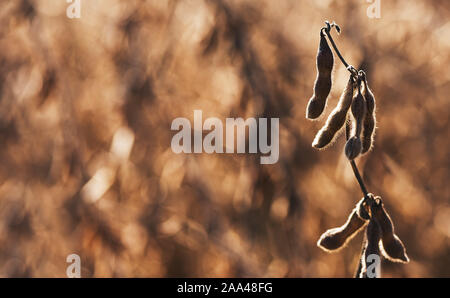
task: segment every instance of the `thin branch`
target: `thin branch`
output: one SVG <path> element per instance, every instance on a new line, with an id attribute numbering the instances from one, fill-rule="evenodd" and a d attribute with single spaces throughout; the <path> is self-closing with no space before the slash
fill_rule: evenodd
<path id="1" fill-rule="evenodd" d="M 361 71 L 361 78 L 359 73 L 353 66 L 348 64 L 345 60 L 341 54 L 334 41 L 330 33 L 332 27 L 335 27 L 339 34 L 340 30 L 339 28 L 334 22 L 331 24 L 326 20 L 326 26 L 321 29 L 322 35 L 324 31 L 325 32 L 335 52 L 341 61 L 350 73 L 358 79 L 358 88 L 360 87 L 360 83 L 361 79 L 365 80 L 365 73 Z M 365 197 L 367 196 L 368 192 L 363 180 L 361 176 L 354 160 L 351 160 L 350 163 L 355 176 Z"/>
<path id="2" fill-rule="evenodd" d="M 363 193 L 365 198 L 368 194 L 368 192 L 363 180 L 361 176 L 354 160 L 351 160 L 350 163 L 352 167 L 352 169 L 356 178 Z"/>
<path id="3" fill-rule="evenodd" d="M 352 66 L 347 63 L 341 54 L 334 41 L 330 33 L 332 27 L 335 27 L 339 34 L 340 28 L 333 22 L 331 25 L 327 20 L 326 27 L 321 28 L 321 33 L 322 35 L 324 30 L 335 52 L 341 61 L 347 69 L 357 81 L 358 85 L 358 92 L 360 87 L 361 81 L 365 81 L 363 82 L 366 83 L 365 79 L 365 75 L 364 71 L 358 71 Z M 364 199 L 372 199 L 368 192 L 361 175 L 360 174 L 358 169 L 354 160 L 351 160 L 350 162 L 353 172 L 364 195 Z M 355 277 L 359 277 L 363 266 L 362 262 L 364 257 L 365 251 L 366 236 L 364 236 L 363 247 L 362 245 L 362 250 L 358 264 L 358 266 L 355 273 Z"/>
<path id="4" fill-rule="evenodd" d="M 332 45 L 333 48 L 343 64 L 347 69 L 350 66 L 345 60 L 338 49 L 330 33 L 330 31 L 327 27 L 323 27 L 322 30 L 325 31 L 326 34 L 329 40 Z"/>
<path id="5" fill-rule="evenodd" d="M 328 38 L 335 52 L 348 71 L 356 78 L 358 78 L 359 73 L 358 72 L 352 65 L 348 64 L 341 54 L 335 42 L 330 33 L 331 32 L 331 28 L 335 27 L 338 32 L 339 33 L 340 33 L 340 29 L 338 25 L 333 22 L 331 25 L 327 20 L 326 22 L 325 22 L 327 26 L 321 29 L 321 33 L 323 34 L 323 30 L 324 31 Z"/>

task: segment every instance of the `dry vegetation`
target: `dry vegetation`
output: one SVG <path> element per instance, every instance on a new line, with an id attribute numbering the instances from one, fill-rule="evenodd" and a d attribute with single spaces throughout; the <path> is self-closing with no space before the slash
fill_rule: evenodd
<path id="1" fill-rule="evenodd" d="M 314 68 L 319 31 L 324 19 L 335 20 L 345 31 L 336 41 L 350 63 L 365 70 L 377 99 L 377 131 L 374 150 L 358 159 L 358 165 L 371 192 L 381 196 L 396 225 L 396 232 L 406 245 L 411 262 L 407 266 L 383 261 L 382 274 L 386 277 L 450 277 L 449 128 L 450 60 L 450 9 L 448 1 L 382 1 L 381 20 L 366 17 L 367 1 L 161 1 L 127 1 L 111 0 L 83 1 L 81 20 L 69 20 L 65 15 L 66 1 L 46 0 L 0 1 L 0 276 L 65 277 L 67 254 L 78 253 L 82 260 L 82 276 L 158 277 L 165 276 L 218 277 L 351 277 L 358 260 L 362 234 L 336 254 L 326 254 L 315 246 L 318 238 L 328 227 L 341 225 L 361 195 L 343 150 L 344 138 L 322 153 L 310 146 L 322 122 L 309 122 L 304 115 L 315 77 Z M 260 165 L 257 155 L 176 155 L 170 150 L 170 122 L 177 117 L 193 118 L 193 109 L 202 109 L 205 117 L 280 117 L 280 159 L 276 165 Z M 325 116 L 334 107 L 348 79 L 346 68 L 335 63 L 334 82 Z"/>

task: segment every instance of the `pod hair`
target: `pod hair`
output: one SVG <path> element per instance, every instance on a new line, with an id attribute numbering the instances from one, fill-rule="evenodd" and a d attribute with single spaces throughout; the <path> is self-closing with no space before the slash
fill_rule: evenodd
<path id="1" fill-rule="evenodd" d="M 366 104 L 364 99 L 361 93 L 360 86 L 360 82 L 358 82 L 358 91 L 352 102 L 351 107 L 351 111 L 353 116 L 353 120 L 351 136 L 347 141 L 345 147 L 345 154 L 349 160 L 355 159 L 361 152 L 362 147 L 361 138 L 362 127 L 365 116 L 366 110 Z"/>
<path id="2" fill-rule="evenodd" d="M 364 87 L 363 97 L 364 96 L 366 104 L 366 112 L 363 125 L 362 140 L 362 148 L 361 153 L 363 154 L 367 152 L 372 148 L 374 141 L 374 137 L 376 125 L 376 118 L 375 111 L 376 103 L 375 98 L 367 83 L 366 78 L 364 73 L 363 77 Z"/>
<path id="3" fill-rule="evenodd" d="M 393 262 L 409 263 L 409 258 L 406 253 L 406 250 L 402 242 L 399 238 L 395 233 L 395 229 L 392 221 L 389 215 L 386 211 L 382 202 L 381 197 L 376 196 L 370 205 L 370 208 L 372 216 L 378 222 L 382 232 L 381 243 L 380 247 L 383 254 L 386 258 Z"/>
<path id="4" fill-rule="evenodd" d="M 332 84 L 332 71 L 334 63 L 334 57 L 326 39 L 325 35 L 321 29 L 320 34 L 320 40 L 319 47 L 316 59 L 317 75 L 314 86 L 314 94 L 310 99 L 307 106 L 306 117 L 309 119 L 315 119 L 319 117 L 324 110 L 326 104 L 327 98 L 330 92 Z"/>
<path id="5" fill-rule="evenodd" d="M 332 141 L 336 134 L 343 126 L 346 121 L 348 111 L 352 103 L 353 94 L 354 88 L 354 81 L 351 75 L 347 84 L 341 96 L 337 105 L 330 114 L 324 126 L 320 129 L 315 138 L 312 144 L 312 146 L 318 149 L 323 148 L 329 145 Z"/>
<path id="6" fill-rule="evenodd" d="M 335 251 L 345 246 L 356 234 L 364 225 L 366 222 L 358 216 L 355 208 L 351 213 L 348 218 L 346 222 L 343 226 L 327 230 L 325 233 L 323 233 L 317 243 L 318 247 L 319 247 L 325 251 L 330 252 Z"/>

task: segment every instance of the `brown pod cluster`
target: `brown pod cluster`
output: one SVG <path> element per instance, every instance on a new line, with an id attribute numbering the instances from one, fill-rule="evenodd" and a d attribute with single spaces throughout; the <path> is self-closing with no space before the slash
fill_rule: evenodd
<path id="1" fill-rule="evenodd" d="M 323 233 L 317 243 L 319 247 L 326 251 L 333 251 L 345 246 L 346 243 L 353 238 L 353 237 L 364 225 L 366 221 L 359 217 L 355 208 L 350 215 L 348 219 L 344 225 L 340 227 L 327 230 L 325 233 Z"/>
<path id="2" fill-rule="evenodd" d="M 407 263 L 409 260 L 402 242 L 395 233 L 392 221 L 385 209 L 380 198 L 368 193 L 363 180 L 354 161 L 357 157 L 369 151 L 373 145 L 376 126 L 376 118 L 375 114 L 376 106 L 375 98 L 367 83 L 365 72 L 357 69 L 346 62 L 340 53 L 330 34 L 332 28 L 336 28 L 339 34 L 340 29 L 336 24 L 326 21 L 326 27 L 321 28 L 319 50 L 317 56 L 317 75 L 314 87 L 314 93 L 308 103 L 306 114 L 307 119 L 316 119 L 322 114 L 325 108 L 332 84 L 332 72 L 334 64 L 334 57 L 327 40 L 331 42 L 336 54 L 351 74 L 347 84 L 340 97 L 337 105 L 331 112 L 324 125 L 317 133 L 312 144 L 313 148 L 321 149 L 325 148 L 331 144 L 341 130 L 345 130 L 346 140 L 344 152 L 351 164 L 354 173 L 365 196 L 358 203 L 349 216 L 344 225 L 330 229 L 321 235 L 316 245 L 327 252 L 336 251 L 343 247 L 360 231 L 366 226 L 361 255 L 354 277 L 379 277 L 381 254 L 390 261 Z"/>
<path id="3" fill-rule="evenodd" d="M 316 60 L 317 74 L 314 87 L 314 94 L 310 99 L 308 103 L 306 115 L 307 119 L 315 119 L 319 117 L 324 110 L 326 104 L 327 98 L 330 92 L 332 84 L 332 71 L 334 63 L 334 59 L 333 54 L 329 46 L 324 33 L 321 30 L 320 36 L 320 40 L 319 47 Z"/>
<path id="4" fill-rule="evenodd" d="M 365 116 L 366 110 L 366 104 L 364 99 L 360 91 L 360 87 L 358 85 L 358 92 L 354 98 L 351 106 L 351 110 L 353 117 L 354 122 L 352 125 L 352 129 L 351 136 L 346 143 L 345 148 L 345 154 L 349 160 L 352 160 L 358 156 L 361 152 L 362 147 L 361 138 L 362 127 Z"/>
<path id="5" fill-rule="evenodd" d="M 366 230 L 366 242 L 364 250 L 361 261 L 362 266 L 361 273 L 360 277 L 367 277 L 367 261 L 375 261 L 369 256 L 374 255 L 380 257 L 379 243 L 381 238 L 381 229 L 377 221 L 373 219 L 371 219 L 368 224 Z M 377 268 L 375 272 L 379 274 L 379 268 Z"/>
<path id="6" fill-rule="evenodd" d="M 363 80 L 364 84 L 364 96 L 366 104 L 366 112 L 363 125 L 362 142 L 362 148 L 361 153 L 363 154 L 369 151 L 373 145 L 374 134 L 376 125 L 375 107 L 376 105 L 374 96 L 367 83 L 365 75 Z"/>
<path id="7" fill-rule="evenodd" d="M 373 218 L 377 221 L 381 229 L 382 235 L 381 241 L 382 245 L 382 252 L 385 257 L 391 261 L 396 262 L 408 263 L 409 259 L 406 253 L 406 250 L 402 242 L 399 238 L 395 233 L 394 225 L 389 215 L 386 211 L 384 207 L 382 202 L 381 197 L 375 197 L 370 206 L 371 213 Z"/>
<path id="8" fill-rule="evenodd" d="M 319 149 L 325 147 L 331 143 L 333 139 L 336 134 L 343 126 L 346 121 L 348 111 L 352 103 L 353 94 L 354 88 L 354 82 L 352 76 L 350 76 L 349 80 L 341 96 L 337 105 L 330 114 L 324 126 L 320 129 L 315 138 L 313 142 L 312 146 Z"/>

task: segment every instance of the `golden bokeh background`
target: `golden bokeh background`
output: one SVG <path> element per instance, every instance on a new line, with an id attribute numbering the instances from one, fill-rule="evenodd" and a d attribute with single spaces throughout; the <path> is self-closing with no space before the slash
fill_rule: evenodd
<path id="1" fill-rule="evenodd" d="M 332 33 L 347 62 L 365 70 L 377 101 L 378 126 L 374 150 L 356 161 L 371 193 L 382 196 L 412 262 L 406 265 L 382 261 L 383 277 L 450 277 L 450 223 L 449 182 L 450 6 L 448 1 L 381 1 L 381 18 L 367 18 L 368 3 L 362 0 L 344 1 L 245 0 L 241 1 L 168 1 L 82 0 L 81 19 L 67 19 L 65 0 L 0 1 L 0 277 L 66 277 L 66 257 L 73 253 L 81 255 L 82 277 L 351 277 L 356 267 L 363 235 L 356 236 L 345 249 L 330 255 L 315 246 L 319 236 L 328 228 L 340 226 L 362 194 L 343 153 L 344 139 L 340 138 L 331 148 L 318 152 L 310 144 L 325 118 L 314 122 L 305 120 L 305 110 L 315 79 L 315 61 L 320 29 L 326 20 L 335 21 L 343 29 L 341 34 Z M 179 116 L 193 120 L 193 110 L 201 109 L 206 117 L 280 117 L 280 160 L 274 165 L 260 165 L 256 154 L 174 154 L 171 150 L 171 121 Z M 348 73 L 336 57 L 333 88 L 325 115 L 330 113 L 347 81 Z"/>

